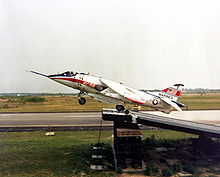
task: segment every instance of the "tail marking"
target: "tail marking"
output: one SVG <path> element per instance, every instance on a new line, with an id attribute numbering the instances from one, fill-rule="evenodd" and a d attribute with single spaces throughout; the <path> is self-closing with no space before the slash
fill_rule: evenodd
<path id="1" fill-rule="evenodd" d="M 161 91 L 165 93 L 166 93 L 170 95 L 178 97 L 180 95 L 181 91 L 177 89 L 172 88 L 170 87 L 171 88 L 167 88 Z"/>

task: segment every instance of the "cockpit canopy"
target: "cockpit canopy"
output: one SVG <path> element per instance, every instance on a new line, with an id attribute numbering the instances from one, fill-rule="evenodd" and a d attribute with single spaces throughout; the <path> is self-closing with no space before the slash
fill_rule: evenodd
<path id="1" fill-rule="evenodd" d="M 88 75 L 89 74 L 75 72 L 71 71 L 66 71 L 66 72 L 59 74 L 53 75 L 49 75 L 49 77 L 54 76 L 66 76 L 70 77 L 75 76 L 78 74 L 84 75 Z"/>
<path id="2" fill-rule="evenodd" d="M 59 75 L 62 76 L 74 76 L 78 74 L 79 73 L 71 71 L 67 71 Z"/>

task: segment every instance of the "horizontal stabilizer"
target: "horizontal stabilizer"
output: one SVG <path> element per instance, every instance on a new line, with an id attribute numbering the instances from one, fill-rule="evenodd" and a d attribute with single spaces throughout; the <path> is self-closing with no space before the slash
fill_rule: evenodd
<path id="1" fill-rule="evenodd" d="M 184 104 L 179 102 L 175 101 L 172 100 L 172 102 L 176 103 L 179 107 L 186 107 Z"/>
<path id="2" fill-rule="evenodd" d="M 182 112 L 181 108 L 174 102 L 171 100 L 165 97 L 163 98 L 159 98 L 162 100 L 173 107 L 180 112 Z"/>

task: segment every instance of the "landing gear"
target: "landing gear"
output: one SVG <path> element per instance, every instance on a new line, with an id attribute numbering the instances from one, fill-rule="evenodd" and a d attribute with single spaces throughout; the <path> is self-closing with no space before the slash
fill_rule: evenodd
<path id="1" fill-rule="evenodd" d="M 81 90 L 79 94 L 78 95 L 78 99 L 79 97 L 78 101 L 80 105 L 84 105 L 86 103 L 86 99 L 83 97 L 81 97 L 81 94 L 85 93 L 82 91 Z"/>
<path id="2" fill-rule="evenodd" d="M 117 112 L 118 111 L 120 112 L 126 109 L 124 107 L 123 105 L 116 105 Z"/>
<path id="3" fill-rule="evenodd" d="M 125 110 L 125 107 L 123 105 L 116 105 L 116 108 L 118 112 L 124 111 L 125 112 L 125 114 L 129 114 L 129 110 L 126 109 L 126 110 Z M 125 111 L 124 110 L 125 110 Z"/>
<path id="4" fill-rule="evenodd" d="M 78 101 L 80 105 L 84 105 L 86 103 L 86 99 L 84 97 L 80 97 Z"/>
<path id="5" fill-rule="evenodd" d="M 129 114 L 129 110 L 127 110 L 129 109 L 125 110 L 125 114 Z"/>

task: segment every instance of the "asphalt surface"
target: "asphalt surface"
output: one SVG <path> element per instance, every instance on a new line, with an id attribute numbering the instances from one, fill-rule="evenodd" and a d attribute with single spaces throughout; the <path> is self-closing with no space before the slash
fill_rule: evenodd
<path id="1" fill-rule="evenodd" d="M 62 126 L 67 125 L 65 126 L 72 125 L 99 125 L 101 120 L 101 113 L 95 113 L 91 112 L 93 113 L 30 113 L 10 114 L 0 114 L 0 126 L 5 126 L 12 125 L 21 126 L 34 125 L 36 126 L 41 125 L 39 126 L 44 125 L 48 126 L 49 125 L 58 125 Z"/>
<path id="2" fill-rule="evenodd" d="M 100 126 L 101 120 L 101 112 L 82 112 L 78 113 L 0 113 L 0 131 L 28 131 L 51 130 L 56 130 L 54 131 L 61 130 L 98 130 Z M 215 110 L 213 111 L 185 111 L 181 113 L 175 111 L 170 114 L 166 114 L 158 112 L 148 112 L 151 114 L 166 116 L 183 120 L 189 120 L 197 122 L 220 125 L 220 110 Z M 112 121 L 103 121 L 102 126 L 104 130 L 112 130 Z"/>
<path id="3" fill-rule="evenodd" d="M 19 114 L 9 113 L 5 114 L 5 113 L 0 114 L 0 131 L 26 131 L 47 130 L 52 130 L 50 129 L 57 130 L 98 130 L 100 126 L 101 122 L 101 112 L 86 112 L 84 113 L 17 113 Z M 112 126 L 112 122 L 110 121 L 106 121 L 102 123 L 102 126 L 106 128 L 111 128 Z"/>

